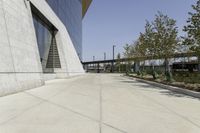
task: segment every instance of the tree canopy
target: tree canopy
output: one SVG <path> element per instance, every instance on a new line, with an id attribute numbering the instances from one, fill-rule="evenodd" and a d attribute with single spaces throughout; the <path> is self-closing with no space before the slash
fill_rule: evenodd
<path id="1" fill-rule="evenodd" d="M 185 26 L 184 27 L 183 31 L 187 32 L 187 37 L 185 37 L 185 39 L 184 43 L 189 46 L 190 50 L 197 53 L 199 56 L 200 54 L 200 0 L 198 0 L 196 3 L 196 5 L 192 5 L 193 12 L 189 12 L 189 17 L 187 21 L 187 25 Z"/>

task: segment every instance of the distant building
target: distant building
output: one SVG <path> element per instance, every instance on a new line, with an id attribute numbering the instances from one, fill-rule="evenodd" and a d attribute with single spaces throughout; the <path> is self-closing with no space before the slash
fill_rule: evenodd
<path id="1" fill-rule="evenodd" d="M 92 0 L 0 0 L 0 65 L 0 96 L 36 87 L 43 85 L 45 80 L 57 78 L 64 78 L 69 76 L 83 74 L 84 72 L 81 62 L 82 56 L 82 20 Z"/>

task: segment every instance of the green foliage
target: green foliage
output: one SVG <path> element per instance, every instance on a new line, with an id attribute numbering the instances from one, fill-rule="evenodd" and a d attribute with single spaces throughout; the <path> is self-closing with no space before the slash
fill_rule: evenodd
<path id="1" fill-rule="evenodd" d="M 138 71 L 137 74 L 139 77 L 141 75 L 141 71 Z"/>
<path id="2" fill-rule="evenodd" d="M 135 50 L 133 45 L 126 44 L 124 47 L 124 53 L 123 53 L 125 58 L 130 58 L 134 57 L 134 52 L 135 54 L 134 50 Z M 131 68 L 132 62 L 128 60 L 126 62 L 126 71 L 128 72 L 132 71 L 130 70 Z"/>
<path id="3" fill-rule="evenodd" d="M 176 26 L 176 22 L 175 20 L 170 18 L 166 15 L 164 15 L 160 12 L 157 12 L 159 13 L 155 16 L 155 20 L 152 22 L 146 21 L 145 30 L 145 32 L 144 33 L 140 33 L 140 37 L 138 39 L 135 43 L 135 56 L 148 56 L 152 57 L 152 58 L 161 56 L 167 58 L 168 58 L 168 56 L 174 53 L 175 53 L 176 50 L 178 45 L 178 30 Z"/>
<path id="4" fill-rule="evenodd" d="M 173 72 L 173 77 L 175 81 L 179 82 L 192 83 L 190 84 L 199 83 L 200 85 L 200 74 L 198 73 L 183 72 L 175 72 L 174 74 Z"/>
<path id="5" fill-rule="evenodd" d="M 153 59 L 156 57 L 163 57 L 166 61 L 165 69 L 169 74 L 170 72 L 170 68 L 168 59 L 170 55 L 174 54 L 176 51 L 179 45 L 178 32 L 178 30 L 176 26 L 176 20 L 170 18 L 166 15 L 164 15 L 160 12 L 159 11 L 157 15 L 155 15 L 155 20 L 151 22 L 147 21 L 146 22 L 145 28 L 145 32 L 140 34 L 139 38 L 132 44 L 131 45 L 127 44 L 124 46 L 124 56 L 127 58 L 136 57 L 136 61 L 137 61 L 137 57 L 150 57 Z M 152 75 L 156 80 L 156 75 L 153 71 Z M 154 65 L 154 63 L 151 64 Z"/>
<path id="6" fill-rule="evenodd" d="M 134 50 L 133 52 L 134 49 L 132 45 L 127 44 L 123 47 L 124 49 L 124 53 L 123 53 L 125 58 L 129 58 L 133 57 Z"/>
<path id="7" fill-rule="evenodd" d="M 156 71 L 154 70 L 152 70 L 152 75 L 154 80 L 156 80 L 158 77 L 158 75 Z"/>
<path id="8" fill-rule="evenodd" d="M 166 15 L 164 15 L 160 12 L 157 12 L 159 13 L 155 16 L 155 20 L 152 22 L 146 21 L 145 32 L 145 33 L 140 35 L 140 39 L 139 39 L 142 44 L 143 45 L 139 45 L 144 49 L 145 49 L 146 53 L 145 55 L 152 56 L 152 58 L 156 56 L 161 56 L 167 58 L 169 58 L 167 57 L 175 52 L 178 45 L 178 30 L 176 26 L 176 22 L 175 20 L 170 18 Z"/>
<path id="9" fill-rule="evenodd" d="M 179 45 L 178 32 L 178 30 L 176 26 L 176 22 L 175 20 L 170 18 L 166 15 L 164 15 L 160 12 L 157 12 L 159 13 L 155 16 L 155 20 L 152 22 L 151 23 L 147 21 L 146 23 L 144 37 L 145 39 L 144 43 L 147 53 L 148 56 L 152 57 L 152 59 L 155 57 L 164 57 L 166 61 L 167 60 L 171 54 L 174 54 Z M 166 69 L 170 74 L 169 64 L 168 60 L 166 65 Z M 156 76 L 153 72 L 153 76 L 155 80 L 156 78 Z M 153 63 L 152 64 L 153 66 Z"/>
<path id="10" fill-rule="evenodd" d="M 146 49 L 146 55 L 151 56 L 153 57 L 157 55 L 158 47 L 156 45 L 157 43 L 155 41 L 155 36 L 156 38 L 155 34 L 156 34 L 154 30 L 153 25 L 148 21 L 146 21 L 145 30 L 144 37 L 144 41 L 143 43 L 145 44 L 143 44 Z"/>
<path id="11" fill-rule="evenodd" d="M 188 45 L 190 49 L 190 50 L 196 52 L 199 56 L 200 54 L 200 0 L 198 0 L 196 3 L 196 5 L 192 5 L 193 11 L 194 12 L 189 12 L 189 17 L 187 23 L 188 24 L 184 27 L 183 32 L 184 30 L 187 34 L 187 37 L 183 38 L 186 40 L 184 40 L 184 44 Z"/>
<path id="12" fill-rule="evenodd" d="M 154 29 L 154 37 L 153 41 L 157 51 L 156 50 L 156 55 L 159 56 L 161 56 L 165 58 L 169 58 L 169 55 L 174 54 L 178 45 L 178 30 L 176 26 L 176 20 L 170 18 L 166 15 L 164 15 L 160 12 L 158 12 L 154 21 L 152 24 Z"/>
<path id="13" fill-rule="evenodd" d="M 166 81 L 171 82 L 173 81 L 172 74 L 172 73 L 167 71 L 165 75 L 166 77 Z"/>
<path id="14" fill-rule="evenodd" d="M 117 59 L 121 59 L 121 54 L 119 52 L 117 55 Z"/>

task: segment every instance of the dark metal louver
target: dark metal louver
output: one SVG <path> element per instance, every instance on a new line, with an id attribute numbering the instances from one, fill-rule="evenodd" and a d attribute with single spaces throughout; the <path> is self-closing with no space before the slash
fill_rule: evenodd
<path id="1" fill-rule="evenodd" d="M 48 56 L 47 65 L 46 63 L 46 68 L 61 68 L 60 60 L 58 51 L 56 41 L 55 36 L 52 37 L 52 42 L 50 48 Z"/>

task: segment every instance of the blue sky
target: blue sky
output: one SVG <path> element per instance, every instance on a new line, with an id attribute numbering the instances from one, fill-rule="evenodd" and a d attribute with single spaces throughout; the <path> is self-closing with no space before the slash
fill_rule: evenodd
<path id="1" fill-rule="evenodd" d="M 177 20 L 177 26 L 179 27 L 180 35 L 184 35 L 182 29 L 186 22 L 188 16 L 188 12 L 192 10 L 191 5 L 195 3 L 196 0 L 94 0 L 86 15 L 83 21 L 83 60 L 86 61 L 92 60 L 93 55 L 97 61 L 103 59 L 103 53 L 106 52 L 107 54 L 107 59 L 112 58 L 112 45 L 116 45 L 116 53 L 123 53 L 123 46 L 127 43 L 131 43 L 138 38 L 140 32 L 144 31 L 145 20 L 152 21 L 157 11 L 161 11 L 163 13 L 168 15 L 168 16 Z"/>

